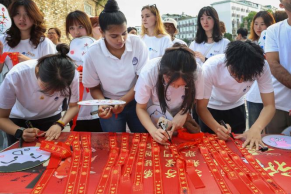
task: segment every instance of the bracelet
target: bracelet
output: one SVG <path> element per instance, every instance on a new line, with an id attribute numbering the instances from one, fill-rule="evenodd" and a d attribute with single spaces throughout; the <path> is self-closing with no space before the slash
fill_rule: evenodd
<path id="1" fill-rule="evenodd" d="M 57 121 L 53 124 L 60 126 L 62 130 L 63 130 L 65 126 L 63 122 L 59 121 Z"/>

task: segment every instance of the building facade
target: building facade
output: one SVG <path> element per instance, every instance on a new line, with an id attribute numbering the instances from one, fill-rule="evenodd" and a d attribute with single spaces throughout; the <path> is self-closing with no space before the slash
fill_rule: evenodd
<path id="1" fill-rule="evenodd" d="M 219 17 L 219 19 L 225 23 L 227 33 L 231 33 L 234 36 L 236 36 L 236 33 L 238 29 L 239 29 L 244 17 L 248 16 L 248 15 L 251 11 L 260 12 L 258 11 L 269 10 L 276 11 L 276 8 L 270 5 L 264 6 L 260 4 L 251 2 L 252 1 L 240 0 L 226 0 L 217 2 L 211 4 L 212 7 L 215 8 L 218 13 Z"/>
<path id="2" fill-rule="evenodd" d="M 37 5 L 44 15 L 47 29 L 48 29 L 52 27 L 56 27 L 60 29 L 62 33 L 61 41 L 64 42 L 68 43 L 69 41 L 66 36 L 65 31 L 65 26 L 66 16 L 71 12 L 76 10 L 80 10 L 86 12 L 90 18 L 90 16 L 98 16 L 103 9 L 103 5 L 108 1 L 100 0 L 79 0 L 81 1 L 69 0 L 64 1 L 62 0 L 34 0 Z"/>

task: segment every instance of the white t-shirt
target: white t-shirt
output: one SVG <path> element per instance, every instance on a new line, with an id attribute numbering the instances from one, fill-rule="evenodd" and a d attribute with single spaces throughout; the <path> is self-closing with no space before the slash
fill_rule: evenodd
<path id="1" fill-rule="evenodd" d="M 220 110 L 227 110 L 235 108 L 243 104 L 243 97 L 248 91 L 252 85 L 253 81 L 238 83 L 230 74 L 226 66 L 225 61 L 225 54 L 221 54 L 212 57 L 205 62 L 202 68 L 204 77 L 204 99 L 209 99 L 208 107 L 213 109 Z M 261 93 L 269 93 L 273 92 L 273 89 L 271 77 L 271 72 L 266 62 L 261 76 L 257 77 L 256 79 L 258 83 L 259 87 Z"/>
<path id="2" fill-rule="evenodd" d="M 260 94 L 259 88 L 257 82 L 256 80 L 250 89 L 246 96 L 246 100 L 250 102 L 257 103 L 262 103 L 262 100 Z M 261 34 L 261 36 L 258 42 L 259 46 L 264 50 L 265 46 L 266 34 L 267 30 L 264 30 Z"/>
<path id="3" fill-rule="evenodd" d="M 148 59 L 148 51 L 143 41 L 137 36 L 132 35 L 128 35 L 125 45 L 125 50 L 123 54 L 120 59 L 111 54 L 107 48 L 104 39 L 99 40 L 95 43 L 91 45 L 86 54 L 84 58 L 83 79 L 82 81 L 85 87 L 92 88 L 100 84 L 104 96 L 111 99 L 119 99 L 126 94 L 136 84 L 137 76 L 140 72 L 143 66 L 147 63 Z"/>
<path id="4" fill-rule="evenodd" d="M 187 43 L 180 39 L 176 38 L 172 41 L 174 46 L 175 43 L 185 44 L 184 45 L 188 46 Z"/>
<path id="5" fill-rule="evenodd" d="M 172 47 L 173 44 L 171 40 L 170 36 L 166 35 L 162 36 L 163 37 L 158 38 L 154 36 L 149 36 L 145 34 L 142 38 L 142 39 L 145 43 L 148 49 L 149 53 L 149 59 L 154 59 L 152 58 L 160 57 L 163 55 L 164 55 L 166 49 L 170 47 Z"/>
<path id="6" fill-rule="evenodd" d="M 80 106 L 78 114 L 77 120 L 90 120 L 99 118 L 98 114 L 91 115 L 90 113 L 93 111 L 94 111 L 98 110 L 98 106 Z M 82 56 L 78 55 L 77 56 L 75 52 L 74 54 L 76 55 L 69 54 L 71 53 L 69 51 L 68 56 L 69 56 L 73 59 L 77 67 L 78 66 L 83 66 L 84 62 L 83 63 L 85 54 L 81 53 L 83 54 Z M 89 89 L 84 88 L 82 101 L 89 100 L 93 100 L 93 97 L 92 97 L 90 92 Z M 92 44 L 97 41 L 94 41 L 94 42 L 90 44 Z M 71 46 L 70 49 L 72 49 Z"/>
<path id="7" fill-rule="evenodd" d="M 156 90 L 156 85 L 158 77 L 161 57 L 150 60 L 148 63 L 142 70 L 135 87 L 135 99 L 137 103 L 144 104 L 148 103 L 148 106 L 153 105 L 160 105 L 158 97 Z M 174 115 L 179 112 L 185 95 L 185 87 L 183 86 L 176 88 L 169 86 L 167 92 L 168 99 L 167 104 L 169 108 L 169 112 Z M 195 99 L 203 99 L 204 89 L 204 85 L 203 81 L 202 70 L 198 64 L 195 74 L 195 78 L 196 78 L 195 82 L 196 94 Z"/>
<path id="8" fill-rule="evenodd" d="M 54 54 L 58 51 L 56 51 L 56 47 L 49 38 L 44 38 L 44 41 L 39 43 L 38 47 L 36 49 L 35 47 L 30 41 L 29 39 L 23 40 L 21 40 L 17 46 L 13 48 L 11 48 L 8 44 L 6 40 L 7 35 L 5 35 L 0 37 L 0 41 L 2 42 L 4 47 L 3 49 L 3 53 L 6 52 L 18 52 L 30 58 L 31 59 L 38 59 L 42 57 L 43 56 L 50 54 Z M 11 60 L 8 56 L 5 60 L 5 64 L 7 65 L 10 70 L 13 66 L 13 65 Z"/>
<path id="9" fill-rule="evenodd" d="M 207 58 L 209 58 L 218 54 L 223 54 L 225 51 L 227 46 L 230 41 L 228 39 L 224 38 L 218 42 L 210 43 L 211 44 L 207 43 L 204 42 L 199 44 L 195 42 L 195 40 L 190 44 L 189 48 L 194 51 L 199 52 L 204 56 Z M 196 58 L 197 63 L 202 64 L 204 63 L 198 58 Z"/>
<path id="10" fill-rule="evenodd" d="M 291 31 L 291 26 L 288 24 L 287 19 L 283 21 L 275 24 L 274 24 L 267 29 L 267 35 L 265 47 L 265 53 L 272 52 L 278 52 L 279 54 L 279 60 L 281 65 L 290 73 L 291 73 L 291 37 L 290 39 Z M 291 90 L 282 84 L 273 76 L 272 75 L 272 80 L 274 89 L 275 97 L 275 101 L 276 109 L 287 111 L 291 110 L 291 99 L 290 101 L 291 94 Z"/>
<path id="11" fill-rule="evenodd" d="M 46 118 L 59 114 L 62 110 L 62 105 L 64 97 L 60 95 L 60 92 L 55 92 L 52 96 L 48 96 L 40 92 L 40 89 L 37 83 L 37 78 L 35 74 L 35 68 L 37 64 L 37 60 L 28 60 L 20 63 L 10 70 L 0 87 L 0 109 L 12 109 L 10 114 L 10 118 L 14 118 L 34 120 Z M 72 92 L 71 101 L 69 101 L 73 103 L 78 102 L 78 74 L 76 70 L 74 79 L 70 87 Z"/>

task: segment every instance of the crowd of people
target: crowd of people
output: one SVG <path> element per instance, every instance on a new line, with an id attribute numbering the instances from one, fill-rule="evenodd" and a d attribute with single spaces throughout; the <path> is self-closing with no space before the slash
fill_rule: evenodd
<path id="1" fill-rule="evenodd" d="M 239 134 L 236 138 L 245 138 L 244 146 L 250 144 L 250 148 L 264 146 L 261 137 L 262 133 L 280 133 L 291 124 L 290 110 L 291 82 L 291 48 L 291 0 L 279 0 L 280 7 L 285 10 L 272 14 L 267 11 L 259 11 L 253 18 L 249 37 L 247 28 L 238 29 L 236 40 L 231 42 L 223 36 L 226 30 L 215 9 L 209 6 L 201 8 L 198 14 L 197 31 L 194 41 L 189 45 L 175 37 L 178 33 L 177 22 L 172 18 L 168 18 L 163 21 L 156 5 L 147 5 L 141 8 L 141 31 L 139 35 L 136 28 L 127 26 L 127 20 L 115 0 L 109 0 L 98 17 L 89 18 L 83 11 L 76 10 L 67 15 L 65 26 L 67 38 L 72 42 L 77 39 L 88 38 L 93 42 L 78 63 L 74 59 L 71 46 L 61 43 L 61 31 L 56 27 L 49 28 L 47 33 L 43 14 L 32 0 L 16 0 L 8 7 L 13 26 L 4 34 L 0 36 L 0 54 L 7 52 L 18 52 L 19 63 L 15 67 L 8 56 L 0 66 L 0 129 L 6 133 L 9 145 L 21 138 L 27 142 L 34 141 L 41 131 L 45 131 L 46 140 L 57 139 L 68 122 L 74 126 L 74 131 L 105 132 L 126 132 L 127 125 L 131 132 L 143 133 L 148 132 L 160 144 L 169 144 L 168 139 L 177 130 L 186 127 L 189 133 L 204 132 L 217 134 L 220 139 L 227 140 L 232 132 Z M 160 107 L 162 113 L 172 115 L 168 133 L 152 122 L 147 108 L 153 105 Z M 84 100 L 97 99 L 110 99 L 126 101 L 123 105 L 106 106 L 100 105 L 98 109 L 98 115 L 90 115 L 95 107 L 77 105 L 81 95 Z M 246 126 L 245 98 L 247 103 L 249 126 Z M 227 123 L 226 128 L 220 124 L 221 119 Z M 81 83 L 85 90 L 79 89 Z M 28 120 L 32 125 L 28 126 Z"/>

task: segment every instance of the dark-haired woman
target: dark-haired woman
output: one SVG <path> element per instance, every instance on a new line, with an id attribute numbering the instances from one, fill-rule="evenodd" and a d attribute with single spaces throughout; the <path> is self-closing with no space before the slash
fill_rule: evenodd
<path id="1" fill-rule="evenodd" d="M 3 45 L 3 52 L 19 52 L 19 61 L 22 62 L 31 59 L 37 59 L 48 54 L 52 54 L 56 52 L 55 46 L 44 34 L 46 30 L 44 24 L 44 17 L 36 5 L 32 0 L 16 0 L 9 6 L 9 13 L 12 20 L 12 27 L 8 30 L 6 35 L 0 37 L 0 41 Z M 3 64 L 0 64 L 0 74 L 4 68 L 9 71 L 13 67 L 11 59 L 8 56 Z"/>
<path id="2" fill-rule="evenodd" d="M 70 58 L 66 55 L 69 51 L 69 47 L 63 43 L 56 46 L 59 53 L 51 55 L 47 55 L 37 60 L 30 60 L 20 63 L 10 70 L 0 87 L 0 128 L 8 134 L 8 141 L 9 145 L 21 138 L 25 141 L 28 142 L 34 141 L 39 131 L 46 131 L 45 135 L 47 140 L 57 139 L 60 135 L 63 128 L 78 112 L 78 74 L 75 69 L 75 66 Z M 65 97 L 69 98 L 69 109 L 61 119 L 61 108 L 63 100 Z M 26 125 L 26 121 L 31 121 L 33 128 Z"/>
<path id="3" fill-rule="evenodd" d="M 90 39 L 90 44 L 96 41 L 92 38 L 91 40 L 89 37 L 94 35 L 90 20 L 86 13 L 78 10 L 74 11 L 75 12 L 70 12 L 66 18 L 66 28 L 67 36 L 71 35 L 73 39 L 82 37 L 86 39 Z M 97 106 L 91 107 L 93 106 L 81 106 L 80 109 L 74 130 L 77 131 L 103 132 L 102 131 L 99 119 L 98 114 L 93 115 L 89 114 L 93 111 L 97 110 Z M 83 59 L 84 55 L 79 55 L 74 52 L 69 54 L 70 57 L 75 60 L 76 67 L 83 66 Z M 90 93 L 85 89 L 83 92 L 83 100 L 91 100 L 93 99 Z M 82 72 L 79 72 L 79 82 L 82 82 Z M 73 48 L 70 44 L 70 50 L 73 51 L 78 48 Z M 70 122 L 71 128 L 74 124 L 74 121 Z M 75 45 L 78 47 L 81 45 Z"/>
<path id="4" fill-rule="evenodd" d="M 208 7 L 204 7 L 199 11 L 198 15 L 197 20 L 198 27 L 195 39 L 191 44 L 189 48 L 193 50 L 195 53 L 196 59 L 199 64 L 203 64 L 206 60 L 212 56 L 219 54 L 222 54 L 225 50 L 227 45 L 230 41 L 227 39 L 222 37 L 221 29 L 220 28 L 219 19 L 218 15 L 216 11 L 213 7 L 207 6 Z"/>
<path id="5" fill-rule="evenodd" d="M 88 50 L 85 56 L 83 75 L 83 81 L 84 87 L 90 88 L 91 95 L 95 99 L 109 99 L 122 100 L 127 103 L 124 105 L 118 105 L 111 107 L 99 106 L 99 114 L 102 130 L 108 132 L 126 132 L 126 122 L 132 132 L 145 132 L 145 130 L 141 124 L 136 114 L 136 103 L 134 99 L 134 87 L 138 76 L 142 68 L 146 63 L 148 59 L 148 52 L 146 47 L 140 37 L 127 34 L 127 21 L 123 13 L 119 9 L 116 0 L 109 0 L 99 17 L 99 22 L 103 38 L 92 45 Z"/>
<path id="6" fill-rule="evenodd" d="M 172 129 L 169 135 L 171 135 L 177 129 L 182 128 L 194 104 L 195 99 L 203 99 L 203 84 L 202 71 L 199 65 L 196 64 L 194 52 L 185 45 L 176 44 L 172 48 L 168 48 L 162 58 L 157 58 L 150 60 L 146 66 L 143 69 L 140 75 L 135 88 L 135 98 L 137 102 L 137 113 L 141 122 L 154 139 L 161 144 L 165 144 L 168 138 L 165 130 L 159 129 L 153 124 L 147 111 L 147 107 L 151 105 L 156 105 L 160 106 L 163 112 L 169 111 L 174 117 L 172 121 Z"/>
<path id="7" fill-rule="evenodd" d="M 56 45 L 60 44 L 61 42 L 60 37 L 61 39 L 61 33 L 60 29 L 59 29 L 55 27 L 56 28 L 50 28 L 48 31 L 48 38 Z"/>
<path id="8" fill-rule="evenodd" d="M 154 4 L 152 5 L 147 5 L 142 8 L 141 13 L 142 20 L 141 35 L 142 39 L 145 43 L 148 49 L 149 53 L 149 59 L 152 59 L 156 57 L 161 57 L 165 52 L 165 50 L 173 45 L 172 41 L 170 37 L 164 27 L 160 13 L 156 5 Z"/>
<path id="9" fill-rule="evenodd" d="M 267 11 L 259 11 L 254 17 L 252 21 L 251 28 L 251 33 L 249 37 L 250 39 L 259 44 L 260 47 L 264 50 L 265 50 L 265 44 L 267 28 L 275 23 L 275 21 L 273 15 Z M 263 108 L 263 105 L 257 82 L 255 80 L 255 82 L 250 89 L 246 96 L 248 112 L 248 126 L 250 129 L 259 116 Z"/>

